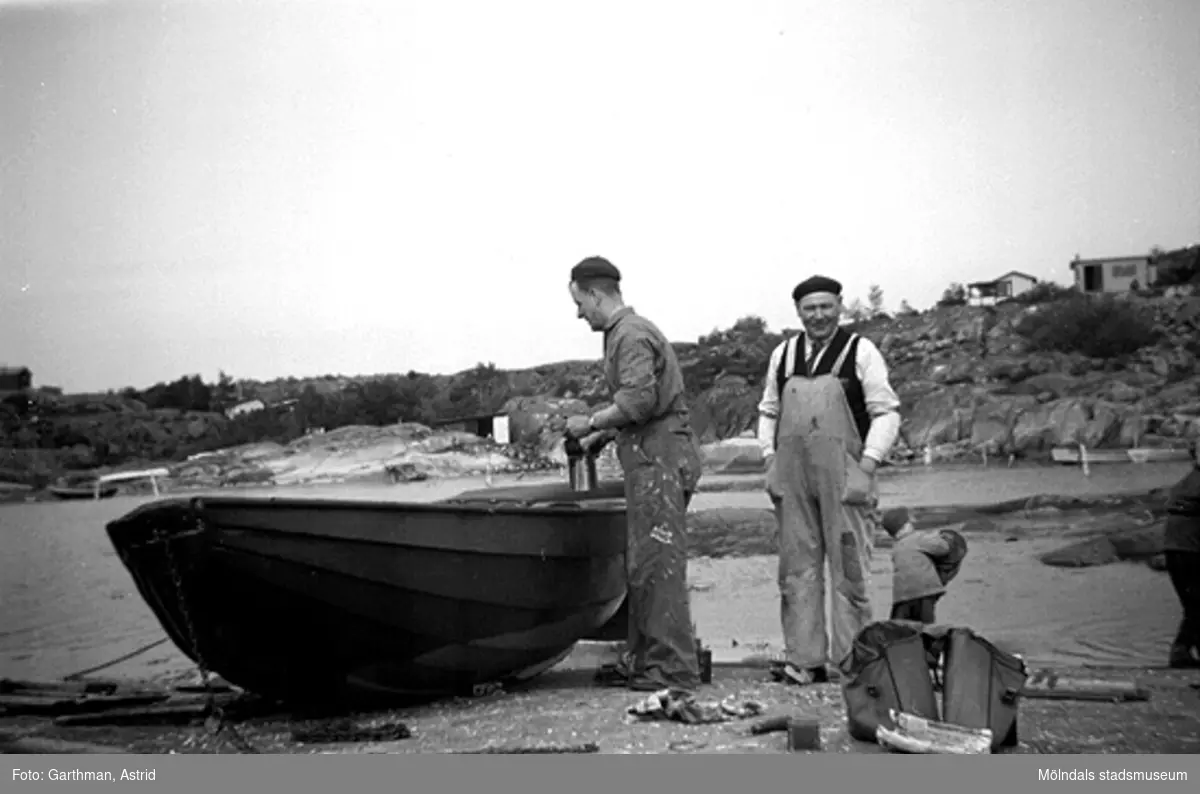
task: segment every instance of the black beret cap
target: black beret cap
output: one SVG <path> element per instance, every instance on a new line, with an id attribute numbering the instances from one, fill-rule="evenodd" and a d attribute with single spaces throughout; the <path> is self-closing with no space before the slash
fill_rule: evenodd
<path id="1" fill-rule="evenodd" d="M 571 281 L 578 281 L 596 278 L 607 278 L 616 281 L 620 281 L 621 277 L 620 271 L 604 257 L 594 256 L 585 259 L 578 263 L 571 271 Z"/>
<path id="2" fill-rule="evenodd" d="M 828 292 L 840 296 L 842 291 L 841 283 L 829 277 L 817 275 L 802 282 L 795 287 L 792 294 L 793 301 L 798 301 L 807 295 L 819 292 Z"/>

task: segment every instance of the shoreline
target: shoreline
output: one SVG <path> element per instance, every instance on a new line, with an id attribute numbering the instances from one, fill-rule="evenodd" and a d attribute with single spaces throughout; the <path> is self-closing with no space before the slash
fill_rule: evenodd
<path id="1" fill-rule="evenodd" d="M 981 477 L 1015 480 L 1025 484 L 1029 496 L 1132 495 L 1170 486 L 1195 465 L 1189 461 L 1094 464 L 1086 476 L 1079 466 L 1028 460 L 1012 466 L 964 462 L 891 464 L 878 469 L 881 507 L 892 497 L 906 496 L 904 484 L 945 477 L 957 481 L 953 486 L 940 488 L 918 487 L 918 501 L 904 500 L 909 507 L 944 508 L 988 504 L 989 489 L 976 480 Z M 566 466 L 523 471 L 483 472 L 472 471 L 399 482 L 388 481 L 379 473 L 354 475 L 334 480 L 275 483 L 246 483 L 222 485 L 195 485 L 164 479 L 159 482 L 160 499 L 228 493 L 263 495 L 301 493 L 321 495 L 350 491 L 392 493 L 438 492 L 453 495 L 467 490 L 567 482 L 568 475 Z M 691 508 L 695 510 L 702 496 L 724 494 L 741 502 L 763 491 L 763 470 L 743 468 L 736 471 L 706 470 L 701 478 Z M 123 498 L 155 498 L 149 486 L 140 482 L 134 486 L 121 486 L 115 496 L 100 500 L 61 500 L 44 490 L 13 489 L 6 500 L 0 490 L 0 507 L 27 504 L 60 503 L 97 503 Z M 931 490 L 957 490 L 965 497 L 952 502 L 923 496 Z M 612 481 L 611 472 L 601 471 L 600 482 Z M 1125 472 L 1131 476 L 1114 478 L 1117 474 Z"/>
<path id="2" fill-rule="evenodd" d="M 964 509 L 998 522 L 969 529 L 971 553 L 938 612 L 939 622 L 970 626 L 986 638 L 1026 656 L 1032 670 L 1050 667 L 1066 676 L 1136 678 L 1155 692 L 1149 704 L 1073 704 L 1068 712 L 1060 702 L 1030 701 L 1022 706 L 1023 752 L 1096 752 L 1122 746 L 1133 752 L 1197 752 L 1187 743 L 1200 729 L 1190 672 L 1162 668 L 1179 609 L 1165 576 L 1143 565 L 1118 563 L 1090 568 L 1054 568 L 1037 561 L 1041 551 L 1070 543 L 1089 518 L 1088 508 L 1076 512 L 1071 505 L 1098 504 L 1120 494 L 1145 494 L 1177 481 L 1191 464 L 1128 464 L 1093 467 L 1091 478 L 1068 466 L 985 467 L 970 463 L 888 467 L 878 479 L 885 504 Z M 303 745 L 290 738 L 299 718 L 284 716 L 248 720 L 238 729 L 263 752 L 440 752 L 485 744 L 569 741 L 571 736 L 595 737 L 604 752 L 681 752 L 672 743 L 694 739 L 708 744 L 685 752 L 785 752 L 779 734 L 733 742 L 725 726 L 697 727 L 666 723 L 625 724 L 624 713 L 636 694 L 592 687 L 586 668 L 608 660 L 611 645 L 581 642 L 565 661 L 527 685 L 494 697 L 440 701 L 413 708 L 379 710 L 413 726 L 414 738 L 388 744 Z M 701 698 L 748 697 L 820 718 L 828 752 L 878 752 L 845 738 L 842 698 L 835 684 L 800 691 L 775 684 L 750 660 L 779 649 L 777 566 L 775 554 L 695 556 L 688 562 L 689 589 L 699 636 L 715 655 L 713 684 L 701 690 Z M 137 596 L 123 572 L 81 583 L 63 597 L 62 608 L 98 611 L 71 613 L 81 634 L 66 645 L 30 622 L 27 658 L 10 666 L 11 678 L 62 676 L 116 658 L 165 635 L 142 603 L 121 602 Z M 0 716 L 0 733 L 15 726 L 29 735 L 98 741 L 138 752 L 236 752 L 227 739 L 196 726 L 66 728 L 36 720 L 19 723 Z M 749 513 L 748 523 L 697 531 L 728 535 L 727 547 L 747 544 L 751 534 L 766 536 L 763 523 L 753 534 L 747 526 L 769 518 L 770 503 L 761 487 L 762 473 L 706 473 L 691 506 L 692 513 Z M 486 485 L 484 475 L 468 475 L 415 482 L 237 487 L 234 493 L 427 502 Z M 90 561 L 107 547 L 96 525 L 155 497 L 123 494 L 104 501 L 65 502 L 57 508 L 29 508 L 30 529 L 40 520 L 54 543 L 73 537 L 88 543 Z M 165 687 L 194 679 L 195 667 L 169 642 L 148 653 L 84 677 Z M 885 616 L 890 588 L 890 553 L 877 547 L 872 565 L 871 603 L 878 620 Z M 1069 509 L 1032 501 L 1032 509 L 988 517 L 986 507 L 1058 493 Z M 562 470 L 493 476 L 494 486 L 566 481 Z M 161 498 L 230 493 L 228 487 L 168 490 Z"/>

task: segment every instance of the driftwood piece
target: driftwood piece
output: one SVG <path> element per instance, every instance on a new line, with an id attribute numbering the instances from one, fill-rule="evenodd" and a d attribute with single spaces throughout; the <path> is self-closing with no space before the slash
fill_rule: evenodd
<path id="1" fill-rule="evenodd" d="M 66 695 L 99 694 L 114 694 L 122 689 L 130 689 L 129 685 L 123 682 L 106 680 L 76 681 L 57 680 L 53 681 L 43 681 L 3 678 L 0 681 L 0 694 L 52 693 Z"/>
<path id="2" fill-rule="evenodd" d="M 920 530 L 961 523 L 984 516 L 1015 516 L 1050 509 L 1065 513 L 1099 509 L 1109 510 L 1142 508 L 1149 511 L 1152 516 L 1162 512 L 1164 501 L 1162 492 L 1157 489 L 1146 492 L 1105 497 L 1077 497 L 1046 494 L 1008 500 L 989 504 L 969 505 L 919 506 L 911 509 L 914 523 Z"/>
<path id="3" fill-rule="evenodd" d="M 43 736 L 23 736 L 0 732 L 0 753 L 7 754 L 128 754 L 128 750 L 118 747 L 89 743 L 69 741 Z"/>
<path id="4" fill-rule="evenodd" d="M 55 718 L 55 724 L 65 726 L 184 724 L 203 719 L 209 714 L 210 709 L 207 700 L 192 700 L 180 702 L 164 702 L 141 707 L 119 708 L 93 713 L 65 715 Z"/>
<path id="5" fill-rule="evenodd" d="M 145 705 L 163 701 L 170 696 L 166 693 L 146 693 L 142 694 L 64 697 L 60 695 L 52 694 L 42 696 L 30 694 L 0 695 L 0 711 L 6 714 L 24 714 L 59 715 L 93 713 L 118 708 Z"/>
<path id="6" fill-rule="evenodd" d="M 790 718 L 786 716 L 776 716 L 766 718 L 756 721 L 749 726 L 749 733 L 753 735 L 760 735 L 769 733 L 787 731 Z"/>
<path id="7" fill-rule="evenodd" d="M 597 743 L 589 742 L 584 744 L 562 745 L 524 745 L 492 746 L 474 749 L 446 751 L 449 754 L 583 754 L 600 752 Z"/>
<path id="8" fill-rule="evenodd" d="M 1030 676 L 1022 690 L 1022 697 L 1037 699 L 1051 699 L 1118 702 L 1145 701 L 1149 699 L 1149 693 L 1133 681 L 1111 681 L 1062 676 L 1051 671 L 1041 670 Z"/>

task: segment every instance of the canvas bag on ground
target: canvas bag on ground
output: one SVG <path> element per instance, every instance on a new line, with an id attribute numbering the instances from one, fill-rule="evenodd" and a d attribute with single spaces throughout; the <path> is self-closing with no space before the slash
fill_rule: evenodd
<path id="1" fill-rule="evenodd" d="M 993 734 L 992 749 L 1017 745 L 1017 718 L 1020 695 L 1027 679 L 1027 668 L 1021 659 L 998 648 L 968 628 L 957 627 L 947 630 L 944 640 L 943 720 L 968 728 L 989 728 Z"/>
<path id="2" fill-rule="evenodd" d="M 841 665 L 849 734 L 855 739 L 874 742 L 878 726 L 895 727 L 888 711 L 893 709 L 929 719 L 939 720 L 939 710 L 927 654 L 929 638 L 922 629 L 921 624 L 908 621 L 879 621 L 866 626 L 855 639 L 851 653 Z"/>

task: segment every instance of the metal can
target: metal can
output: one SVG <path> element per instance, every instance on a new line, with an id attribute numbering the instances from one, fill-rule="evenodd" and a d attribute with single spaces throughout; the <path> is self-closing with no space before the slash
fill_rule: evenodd
<path id="1" fill-rule="evenodd" d="M 789 749 L 793 752 L 799 752 L 821 750 L 820 722 L 813 719 L 794 717 L 789 719 L 787 728 Z"/>
<path id="2" fill-rule="evenodd" d="M 597 476 L 596 460 L 593 456 L 584 455 L 571 459 L 570 464 L 570 470 L 569 477 L 572 490 L 577 491 L 590 491 L 595 487 Z"/>
<path id="3" fill-rule="evenodd" d="M 712 680 L 712 653 L 710 649 L 704 647 L 701 641 L 697 638 L 696 643 L 696 649 L 701 683 L 706 684 L 710 684 Z"/>

